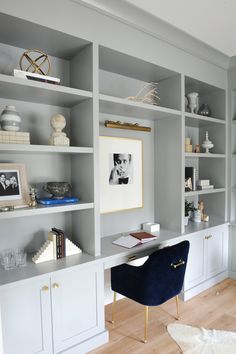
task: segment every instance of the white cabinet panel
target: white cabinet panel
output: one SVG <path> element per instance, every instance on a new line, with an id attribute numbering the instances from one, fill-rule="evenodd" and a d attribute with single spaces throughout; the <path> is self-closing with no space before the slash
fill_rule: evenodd
<path id="1" fill-rule="evenodd" d="M 49 314 L 51 310 L 49 291 L 50 291 L 48 277 L 44 277 L 46 278 L 27 281 L 19 284 L 10 285 L 0 290 L 1 323 L 2 329 L 2 349 L 1 353 L 8 354 L 17 354 L 21 353 L 28 354 L 52 354 L 51 318 Z M 46 291 L 42 289 L 47 289 Z"/>
<path id="2" fill-rule="evenodd" d="M 225 248 L 224 244 L 225 242 L 225 230 L 221 228 L 219 230 L 215 229 L 214 232 L 205 235 L 206 245 L 206 275 L 207 279 L 221 272 L 226 269 L 225 268 L 224 256 Z"/>
<path id="3" fill-rule="evenodd" d="M 103 318 L 103 295 L 103 268 L 101 264 L 91 268 L 91 267 L 81 270 L 71 270 L 58 275 L 56 274 L 52 277 L 51 282 L 52 301 L 53 331 L 55 350 L 57 352 L 74 345 L 96 334 L 102 330 Z"/>

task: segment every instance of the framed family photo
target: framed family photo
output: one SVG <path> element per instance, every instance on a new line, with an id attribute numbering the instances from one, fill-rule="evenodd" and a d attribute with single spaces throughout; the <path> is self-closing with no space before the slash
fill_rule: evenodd
<path id="1" fill-rule="evenodd" d="M 115 137 L 100 136 L 100 152 L 99 156 L 100 166 L 100 213 L 106 213 L 143 207 L 143 181 L 142 158 L 142 140 L 136 139 L 121 138 Z"/>
<path id="2" fill-rule="evenodd" d="M 0 163 L 0 207 L 9 206 L 27 206 L 29 203 L 29 195 L 27 179 L 25 166 L 22 164 Z"/>

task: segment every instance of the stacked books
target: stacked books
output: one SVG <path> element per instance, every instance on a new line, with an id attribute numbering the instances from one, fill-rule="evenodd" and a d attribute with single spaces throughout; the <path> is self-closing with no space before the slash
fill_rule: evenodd
<path id="1" fill-rule="evenodd" d="M 208 179 L 206 180 L 198 180 L 197 183 L 197 188 L 198 190 L 202 190 L 213 189 L 214 187 L 214 185 L 210 185 L 210 180 Z"/>
<path id="2" fill-rule="evenodd" d="M 112 242 L 113 244 L 121 246 L 127 248 L 131 248 L 137 245 L 140 245 L 147 242 L 158 239 L 156 238 L 158 237 L 154 235 L 146 232 L 138 232 L 134 233 L 130 233 L 130 234 L 126 236 L 122 236 L 116 240 Z"/>
<path id="3" fill-rule="evenodd" d="M 29 72 L 16 69 L 15 68 L 13 73 L 15 78 L 16 77 L 31 80 L 43 82 L 52 84 L 56 84 L 59 85 L 60 83 L 60 79 L 58 78 L 53 77 Z"/>
<path id="4" fill-rule="evenodd" d="M 77 203 L 79 202 L 79 198 L 75 197 L 64 197 L 59 199 L 47 198 L 37 198 L 37 203 L 48 206 L 55 205 L 66 204 L 73 203 Z"/>
<path id="5" fill-rule="evenodd" d="M 21 132 L 5 131 L 1 131 L 0 129 L 0 144 L 30 144 L 30 133 L 28 132 Z"/>
<path id="6" fill-rule="evenodd" d="M 59 229 L 55 228 L 52 228 L 48 235 L 48 240 L 52 241 L 53 243 L 53 258 L 56 259 L 64 258 L 66 256 L 65 239 L 65 235 L 63 231 Z"/>

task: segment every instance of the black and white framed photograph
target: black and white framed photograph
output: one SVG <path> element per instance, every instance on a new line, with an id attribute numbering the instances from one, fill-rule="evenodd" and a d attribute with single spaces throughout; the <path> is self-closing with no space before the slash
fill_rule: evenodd
<path id="1" fill-rule="evenodd" d="M 0 163 L 0 206 L 27 206 L 29 203 L 29 196 L 27 180 L 25 166 L 22 164 Z"/>
<path id="2" fill-rule="evenodd" d="M 142 141 L 138 139 L 133 139 L 113 137 L 101 136 L 100 139 L 100 213 L 106 213 L 143 207 L 143 184 L 142 161 Z"/>

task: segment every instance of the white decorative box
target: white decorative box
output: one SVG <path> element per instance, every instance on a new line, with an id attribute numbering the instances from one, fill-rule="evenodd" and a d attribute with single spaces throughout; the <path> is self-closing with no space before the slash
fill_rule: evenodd
<path id="1" fill-rule="evenodd" d="M 147 222 L 148 223 L 144 223 L 142 224 L 142 228 L 144 231 L 151 232 L 149 233 L 160 231 L 160 225 L 159 223 L 155 223 Z"/>

